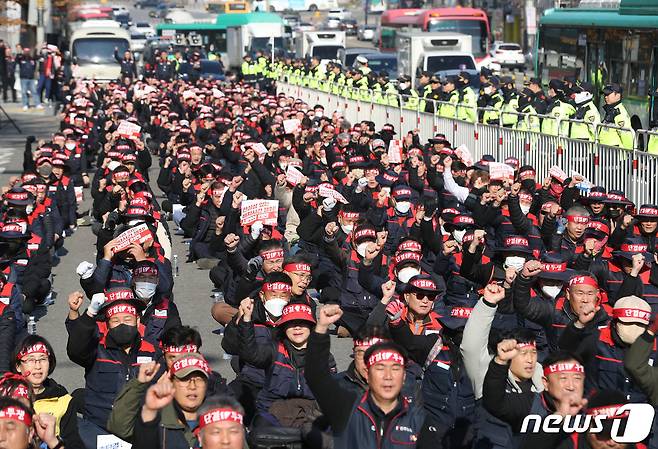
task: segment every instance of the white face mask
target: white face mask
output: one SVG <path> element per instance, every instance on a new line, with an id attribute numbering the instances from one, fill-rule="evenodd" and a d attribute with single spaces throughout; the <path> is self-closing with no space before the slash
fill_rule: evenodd
<path id="1" fill-rule="evenodd" d="M 150 300 L 154 295 L 156 291 L 157 284 L 149 282 L 145 282 L 135 281 L 135 293 L 138 298 L 144 300 Z"/>
<path id="2" fill-rule="evenodd" d="M 407 83 L 401 83 L 399 84 L 400 90 L 406 90 L 409 86 L 409 84 Z"/>
<path id="3" fill-rule="evenodd" d="M 523 214 L 526 215 L 529 213 L 530 209 L 530 205 L 520 204 L 520 208 Z"/>
<path id="4" fill-rule="evenodd" d="M 75 143 L 66 143 L 65 146 L 67 149 L 71 150 L 75 149 L 76 145 Z"/>
<path id="5" fill-rule="evenodd" d="M 396 202 L 395 209 L 402 214 L 406 214 L 410 209 L 411 205 L 411 203 L 407 201 L 402 201 L 400 202 Z"/>
<path id="6" fill-rule="evenodd" d="M 545 295 L 551 299 L 554 299 L 558 296 L 562 289 L 562 285 L 541 285 L 541 290 Z"/>
<path id="7" fill-rule="evenodd" d="M 591 100 L 593 95 L 589 92 L 582 92 L 575 94 L 574 100 L 576 104 L 583 104 Z"/>
<path id="8" fill-rule="evenodd" d="M 279 164 L 282 170 L 286 170 L 288 166 L 288 163 L 286 162 Z"/>
<path id="9" fill-rule="evenodd" d="M 490 95 L 494 93 L 495 92 L 495 88 L 493 86 L 489 86 L 484 89 L 484 92 L 486 95 Z"/>
<path id="10" fill-rule="evenodd" d="M 371 242 L 364 242 L 357 245 L 357 246 L 356 250 L 360 257 L 365 257 L 367 245 Z"/>
<path id="11" fill-rule="evenodd" d="M 315 111 L 315 113 L 314 114 L 316 118 L 320 118 L 324 116 L 323 112 L 321 111 Z"/>
<path id="12" fill-rule="evenodd" d="M 615 328 L 621 340 L 625 343 L 630 345 L 634 343 L 640 335 L 641 335 L 645 332 L 646 328 L 636 324 L 624 323 L 616 323 Z"/>
<path id="13" fill-rule="evenodd" d="M 518 272 L 522 270 L 525 262 L 525 258 L 524 257 L 516 256 L 510 256 L 505 258 L 504 266 L 507 268 L 513 268 Z"/>
<path id="14" fill-rule="evenodd" d="M 345 234 L 349 234 L 353 231 L 354 227 L 354 225 L 352 224 L 342 224 L 340 225 L 342 230 Z"/>
<path id="15" fill-rule="evenodd" d="M 121 165 L 120 162 L 116 161 L 110 161 L 107 166 L 107 167 L 110 171 L 114 171 L 115 169 Z"/>
<path id="16" fill-rule="evenodd" d="M 27 205 L 26 208 L 26 214 L 28 214 L 28 215 L 32 213 L 34 209 L 34 206 L 32 205 Z"/>
<path id="17" fill-rule="evenodd" d="M 320 160 L 322 164 L 327 165 L 327 161 L 326 157 L 321 157 Z"/>
<path id="18" fill-rule="evenodd" d="M 280 298 L 272 298 L 274 299 L 267 300 L 264 304 L 266 311 L 273 317 L 277 318 L 281 316 L 283 308 L 288 304 L 288 301 Z"/>
<path id="19" fill-rule="evenodd" d="M 466 230 L 454 230 L 452 233 L 453 236 L 456 241 L 461 244 L 463 240 L 463 238 L 466 232 Z"/>
<path id="20" fill-rule="evenodd" d="M 404 283 L 408 283 L 410 279 L 419 274 L 420 274 L 420 270 L 416 268 L 412 267 L 406 267 L 402 269 L 397 273 L 397 275 L 398 279 L 402 282 Z"/>

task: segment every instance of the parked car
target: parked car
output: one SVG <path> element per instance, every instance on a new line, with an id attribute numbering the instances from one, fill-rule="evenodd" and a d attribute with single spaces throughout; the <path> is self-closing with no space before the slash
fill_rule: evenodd
<path id="1" fill-rule="evenodd" d="M 373 48 L 357 47 L 350 47 L 352 48 L 339 49 L 338 54 L 338 58 L 342 65 L 347 68 L 352 66 L 357 56 L 362 55 L 367 57 L 369 53 L 377 53 L 377 50 Z"/>
<path id="2" fill-rule="evenodd" d="M 386 72 L 390 80 L 396 80 L 398 76 L 398 61 L 396 53 L 388 53 L 374 52 L 372 53 L 361 53 L 368 61 L 368 67 L 374 72 L 378 74 L 382 72 Z M 357 67 L 357 62 L 353 60 L 352 67 Z"/>
<path id="3" fill-rule="evenodd" d="M 355 36 L 357 33 L 358 23 L 356 19 L 346 19 L 342 21 L 341 22 L 339 29 L 340 27 L 340 30 L 345 31 L 347 36 Z"/>
<path id="4" fill-rule="evenodd" d="M 154 28 L 147 22 L 138 22 L 133 25 L 133 26 L 131 30 L 132 32 L 144 34 L 147 37 L 155 36 L 156 32 Z"/>
<path id="5" fill-rule="evenodd" d="M 225 78 L 222 64 L 218 61 L 205 59 L 200 60 L 201 65 L 200 76 L 201 79 L 216 80 L 224 80 Z M 191 69 L 191 65 L 187 62 L 184 62 L 179 65 L 178 72 L 178 77 L 184 80 L 188 80 Z"/>
<path id="6" fill-rule="evenodd" d="M 357 39 L 360 40 L 365 41 L 369 41 L 373 40 L 376 27 L 375 25 L 359 25 L 357 32 Z"/>
<path id="7" fill-rule="evenodd" d="M 338 8 L 340 9 L 332 9 L 328 11 L 327 18 L 330 19 L 337 19 L 340 21 L 349 18 L 351 18 L 351 13 L 349 10 L 342 8 Z"/>
<path id="8" fill-rule="evenodd" d="M 328 18 L 325 24 L 325 28 L 335 30 L 339 28 L 341 24 L 340 20 L 336 18 Z"/>
<path id="9" fill-rule="evenodd" d="M 156 7 L 160 4 L 160 0 L 139 0 L 134 3 L 134 7 L 139 9 Z"/>
<path id="10" fill-rule="evenodd" d="M 521 46 L 515 43 L 510 43 L 498 42 L 494 44 L 490 53 L 496 62 L 502 67 L 514 68 L 522 70 L 525 70 L 526 61 Z"/>

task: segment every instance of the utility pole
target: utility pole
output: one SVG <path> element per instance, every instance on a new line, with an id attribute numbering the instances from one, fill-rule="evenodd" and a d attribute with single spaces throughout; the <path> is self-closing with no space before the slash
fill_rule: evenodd
<path id="1" fill-rule="evenodd" d="M 43 44 L 45 41 L 45 25 L 44 20 L 45 4 L 45 0 L 37 0 L 37 20 L 36 41 L 37 45 Z"/>

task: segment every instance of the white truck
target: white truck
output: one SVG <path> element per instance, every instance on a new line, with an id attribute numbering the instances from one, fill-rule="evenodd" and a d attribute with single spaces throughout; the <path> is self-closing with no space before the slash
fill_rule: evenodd
<path id="1" fill-rule="evenodd" d="M 346 35 L 345 31 L 304 31 L 297 34 L 295 38 L 296 58 L 318 57 L 323 64 L 327 62 L 337 60 L 339 50 L 346 48 Z"/>
<path id="2" fill-rule="evenodd" d="M 245 54 L 254 52 L 257 50 L 271 52 L 272 48 L 271 43 L 271 38 L 274 38 L 274 47 L 275 51 L 280 50 L 283 45 L 284 26 L 282 21 L 266 23 L 261 22 L 255 23 L 251 23 L 227 28 L 227 52 L 229 67 L 237 68 L 241 66 Z"/>
<path id="3" fill-rule="evenodd" d="M 396 33 L 396 43 L 398 59 L 398 70 L 400 74 L 405 74 L 414 79 L 423 71 L 428 71 L 432 73 L 465 70 L 476 70 L 476 62 L 471 52 L 472 48 L 472 36 L 458 33 L 438 32 L 405 31 Z"/>
<path id="4" fill-rule="evenodd" d="M 131 44 L 130 32 L 120 27 L 97 27 L 89 22 L 72 33 L 70 45 L 71 57 L 73 58 L 72 73 L 74 77 L 104 81 L 114 80 L 120 77 L 121 70 L 120 63 L 115 60 L 114 52 L 116 48 L 120 58 L 126 50 L 130 50 Z"/>

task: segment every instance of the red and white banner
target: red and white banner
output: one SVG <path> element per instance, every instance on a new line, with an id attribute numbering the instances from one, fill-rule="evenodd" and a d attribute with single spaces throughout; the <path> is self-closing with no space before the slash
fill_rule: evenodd
<path id="1" fill-rule="evenodd" d="M 567 179 L 567 175 L 559 166 L 555 165 L 549 168 L 549 175 L 552 177 L 556 178 L 559 182 L 563 182 Z"/>
<path id="2" fill-rule="evenodd" d="M 244 200 L 241 205 L 241 226 L 248 226 L 258 221 L 259 221 L 266 225 L 276 226 L 278 217 L 279 201 L 277 200 Z"/>
<path id="3" fill-rule="evenodd" d="M 455 150 L 455 155 L 468 167 L 472 167 L 474 162 L 473 157 L 469 149 L 466 145 L 463 144 L 458 146 Z"/>

